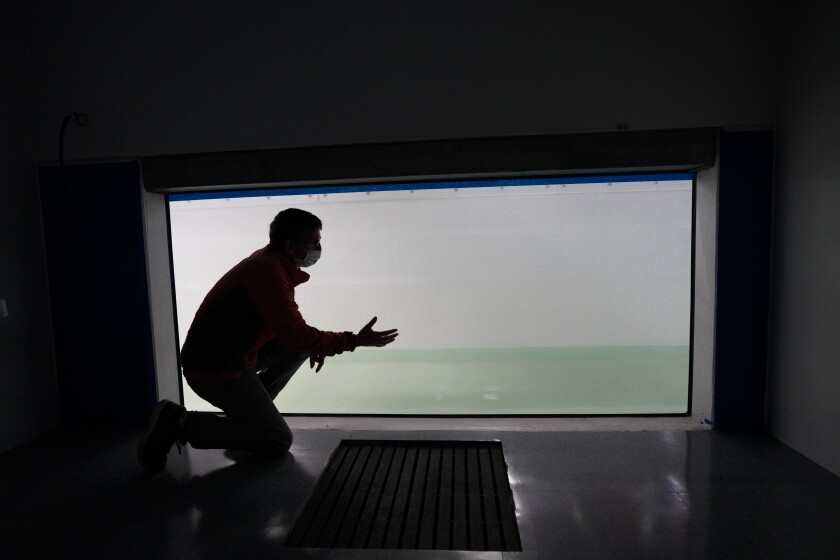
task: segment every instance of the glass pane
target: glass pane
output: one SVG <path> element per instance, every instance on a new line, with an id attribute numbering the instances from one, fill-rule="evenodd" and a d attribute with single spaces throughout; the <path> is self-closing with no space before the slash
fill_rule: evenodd
<path id="1" fill-rule="evenodd" d="M 299 207 L 315 214 L 323 221 L 321 261 L 308 270 L 313 278 L 296 289 L 296 298 L 309 325 L 326 330 L 358 330 L 376 314 L 379 328 L 400 328 L 400 338 L 387 348 L 365 348 L 328 359 L 319 374 L 305 364 L 275 401 L 282 412 L 324 414 L 676 414 L 688 411 L 691 284 L 692 176 L 684 175 L 334 187 L 305 190 L 214 194 L 207 198 L 171 197 L 170 206 L 179 328 L 182 340 L 203 297 L 221 275 L 268 240 L 268 224 L 282 208 Z M 189 408 L 212 410 L 185 385 L 186 401 Z"/>

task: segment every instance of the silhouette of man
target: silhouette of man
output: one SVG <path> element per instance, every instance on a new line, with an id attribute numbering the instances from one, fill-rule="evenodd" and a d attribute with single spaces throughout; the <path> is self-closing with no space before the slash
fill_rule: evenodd
<path id="1" fill-rule="evenodd" d="M 224 415 L 206 412 L 187 411 L 184 407 L 167 400 L 160 401 L 153 410 L 148 429 L 138 444 L 138 462 L 152 470 L 162 469 L 172 445 L 188 444 L 198 449 L 234 449 L 269 455 L 283 455 L 292 444 L 292 433 L 273 401 L 306 359 L 319 371 L 327 357 L 364 346 L 381 347 L 394 342 L 398 330 L 374 331 L 375 317 L 357 333 L 321 331 L 306 324 L 295 302 L 295 288 L 311 276 L 302 270 L 320 259 L 322 222 L 316 216 L 303 210 L 291 208 L 279 212 L 271 223 L 269 244 L 250 255 L 225 274 L 209 292 L 196 313 L 181 352 L 181 362 L 185 379 L 196 394 L 223 411 Z"/>

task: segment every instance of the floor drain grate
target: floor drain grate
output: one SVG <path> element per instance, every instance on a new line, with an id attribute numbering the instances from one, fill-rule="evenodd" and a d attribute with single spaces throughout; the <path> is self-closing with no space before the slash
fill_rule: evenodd
<path id="1" fill-rule="evenodd" d="M 521 551 L 512 496 L 500 441 L 377 441 L 343 440 L 333 454 L 307 504 L 285 542 L 286 547 Z"/>

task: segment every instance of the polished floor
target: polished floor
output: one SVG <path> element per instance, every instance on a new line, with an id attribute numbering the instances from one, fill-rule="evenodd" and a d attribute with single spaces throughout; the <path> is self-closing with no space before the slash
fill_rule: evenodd
<path id="1" fill-rule="evenodd" d="M 0 455 L 1 557 L 5 559 L 55 558 L 126 559 L 233 559 L 278 558 L 419 559 L 477 558 L 494 560 L 667 558 L 674 559 L 840 558 L 840 479 L 772 438 L 707 431 L 658 431 L 562 432 L 449 430 L 367 431 L 297 428 L 294 446 L 285 459 L 263 460 L 216 451 L 185 449 L 180 456 L 173 448 L 166 470 L 151 476 L 136 465 L 135 445 L 139 432 L 112 434 L 57 433 Z M 497 439 L 502 442 L 517 510 L 523 552 L 471 552 L 301 549 L 283 548 L 283 542 L 335 446 L 345 438 L 386 439 Z"/>

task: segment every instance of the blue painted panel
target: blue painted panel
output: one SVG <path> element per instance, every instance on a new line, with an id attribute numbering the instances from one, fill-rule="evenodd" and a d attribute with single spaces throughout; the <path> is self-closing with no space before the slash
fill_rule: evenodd
<path id="1" fill-rule="evenodd" d="M 720 141 L 719 179 L 718 268 L 715 350 L 715 380 L 714 417 L 716 429 L 731 431 L 760 432 L 764 430 L 770 253 L 771 213 L 773 175 L 773 133 L 768 131 L 722 133 Z"/>
<path id="2" fill-rule="evenodd" d="M 156 395 L 143 230 L 139 167 L 136 162 L 66 166 L 64 177 L 59 166 L 39 168 L 39 176 L 48 267 L 56 360 L 63 425 L 136 426 L 146 422 Z"/>

